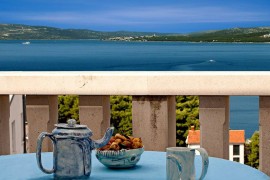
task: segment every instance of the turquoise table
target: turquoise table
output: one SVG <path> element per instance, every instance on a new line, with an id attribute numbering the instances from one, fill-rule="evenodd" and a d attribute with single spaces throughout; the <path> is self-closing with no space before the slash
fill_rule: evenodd
<path id="1" fill-rule="evenodd" d="M 95 156 L 95 152 L 93 152 L 92 157 L 92 171 L 91 175 L 89 179 L 94 180 L 102 180 L 106 179 L 111 180 L 119 180 L 123 179 L 128 180 L 162 180 L 166 179 L 166 159 L 165 157 L 166 153 L 162 152 L 155 152 L 147 151 L 142 154 L 141 160 L 138 162 L 137 166 L 131 169 L 119 169 L 117 170 L 109 169 L 104 166 L 97 160 Z M 45 174 L 39 170 L 37 166 L 35 154 L 22 154 L 16 155 L 0 156 L 0 180 L 23 180 L 28 179 L 32 180 L 47 179 L 53 179 L 53 175 Z M 209 158 L 209 167 L 208 172 L 205 178 L 207 180 L 270 180 L 270 177 L 263 173 L 251 167 L 234 162 L 217 158 Z M 52 153 L 43 153 L 42 159 L 45 167 L 48 168 L 52 167 Z M 201 160 L 200 156 L 197 156 L 195 160 L 196 168 L 198 172 L 196 176 L 199 176 Z"/>

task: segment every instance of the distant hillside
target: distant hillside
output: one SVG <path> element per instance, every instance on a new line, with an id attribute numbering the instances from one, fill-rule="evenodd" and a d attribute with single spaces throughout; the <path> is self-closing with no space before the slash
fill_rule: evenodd
<path id="1" fill-rule="evenodd" d="M 159 36 L 148 38 L 145 40 L 152 41 L 182 41 L 203 42 L 270 42 L 270 27 L 260 27 L 256 28 L 235 28 L 222 30 L 214 31 L 203 32 L 193 33 L 185 35 L 179 36 L 180 35 L 172 36 Z"/>
<path id="2" fill-rule="evenodd" d="M 41 26 L 33 26 L 13 24 L 0 24 L 0 40 L 20 40 L 43 39 L 96 39 L 119 40 L 144 41 L 180 41 L 203 42 L 270 42 L 270 27 L 244 28 L 235 28 L 215 31 L 211 31 L 192 33 L 184 35 L 176 34 L 163 33 L 147 32 L 134 32 L 124 31 L 108 32 L 96 31 L 84 29 L 63 29 L 51 27 Z"/>
<path id="3" fill-rule="evenodd" d="M 165 35 L 165 34 L 150 32 L 130 32 L 126 31 L 108 32 L 95 31 L 91 30 L 83 29 L 64 29 L 42 26 L 30 26 L 26 25 L 10 24 L 0 24 L 0 40 L 20 40 L 43 39 L 106 39 L 112 37 L 120 37 L 133 36 L 131 37 L 140 36 L 144 36 L 156 34 L 159 35 Z"/>

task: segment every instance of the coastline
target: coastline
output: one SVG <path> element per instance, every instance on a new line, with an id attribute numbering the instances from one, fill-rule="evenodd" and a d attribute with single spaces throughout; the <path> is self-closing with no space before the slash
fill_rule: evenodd
<path id="1" fill-rule="evenodd" d="M 187 43 L 210 44 L 224 44 L 222 43 L 227 44 L 225 43 L 232 44 L 270 44 L 270 41 L 268 42 L 253 41 L 249 42 L 233 42 L 218 41 L 212 42 L 204 41 L 200 42 L 196 41 L 124 41 L 118 40 L 100 39 L 0 39 L 0 42 L 5 41 L 97 41 L 114 42 L 129 42 L 146 43 L 158 42 L 160 43 L 164 42 L 169 43 L 177 43 L 175 42 L 183 43 Z"/>

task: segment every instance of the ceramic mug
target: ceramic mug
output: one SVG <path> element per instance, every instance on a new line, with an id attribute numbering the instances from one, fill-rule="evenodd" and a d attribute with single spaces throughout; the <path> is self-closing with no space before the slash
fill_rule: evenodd
<path id="1" fill-rule="evenodd" d="M 199 151 L 202 158 L 202 169 L 201 174 L 199 179 L 202 180 L 205 176 L 207 172 L 209 162 L 208 155 L 205 149 L 201 148 L 191 149 L 192 148 L 180 147 L 170 147 L 166 149 L 167 153 L 166 155 L 167 157 L 166 164 L 167 162 L 166 168 L 167 176 L 167 180 L 195 180 L 195 167 L 194 163 L 195 155 L 195 150 Z"/>

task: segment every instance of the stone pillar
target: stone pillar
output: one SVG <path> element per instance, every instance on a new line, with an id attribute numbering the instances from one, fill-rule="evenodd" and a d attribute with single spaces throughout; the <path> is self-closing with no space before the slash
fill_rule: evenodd
<path id="1" fill-rule="evenodd" d="M 175 112 L 176 107 L 175 96 L 132 96 L 132 115 L 133 137 L 141 137 L 146 150 L 165 151 L 167 147 L 172 146 L 176 146 L 176 110 Z"/>
<path id="2" fill-rule="evenodd" d="M 225 159 L 229 159 L 229 96 L 199 96 L 199 100 L 200 102 L 199 106 L 200 134 L 201 138 L 200 139 L 200 146 L 206 149 L 209 155 L 209 156 L 221 158 Z"/>
<path id="3" fill-rule="evenodd" d="M 0 95 L 0 155 L 6 155 L 10 154 L 10 130 L 9 126 L 10 108 L 9 99 L 9 95 Z"/>
<path id="4" fill-rule="evenodd" d="M 259 141 L 260 139 L 259 146 L 259 169 L 263 172 L 270 176 L 270 131 L 270 96 L 260 96 L 259 99 L 259 130 L 260 136 Z"/>
<path id="5" fill-rule="evenodd" d="M 58 97 L 56 96 L 40 95 L 27 95 L 26 98 L 26 106 L 27 104 L 26 110 L 28 126 L 28 140 L 29 144 L 28 145 L 30 154 L 31 153 L 36 152 L 36 148 L 37 140 L 38 137 L 41 132 L 47 132 L 51 133 L 54 128 L 54 124 L 58 124 Z M 52 142 L 46 138 L 44 141 L 42 151 L 48 151 L 48 152 L 53 150 Z"/>
<path id="6" fill-rule="evenodd" d="M 93 139 L 99 139 L 103 137 L 105 133 L 107 128 L 110 127 L 110 96 L 96 96 L 80 95 L 79 98 L 79 113 L 80 123 L 88 126 L 93 132 Z"/>

